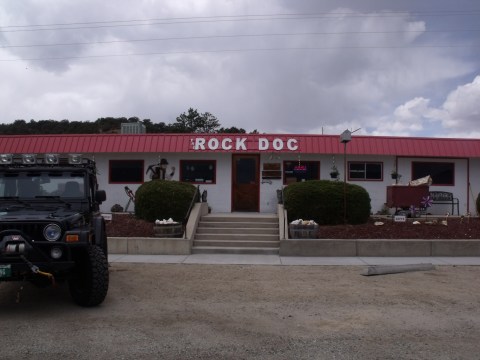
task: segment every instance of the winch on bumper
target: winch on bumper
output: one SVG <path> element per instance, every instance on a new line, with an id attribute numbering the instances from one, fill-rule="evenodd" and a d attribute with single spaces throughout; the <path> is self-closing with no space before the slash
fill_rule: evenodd
<path id="1" fill-rule="evenodd" d="M 74 268 L 75 264 L 72 258 L 70 247 L 76 245 L 60 241 L 56 242 L 46 241 L 36 241 L 20 231 L 14 230 L 0 231 L 0 281 L 7 281 L 28 280 L 40 276 L 55 277 L 62 278 L 65 273 Z M 86 244 L 87 238 L 86 234 L 82 234 L 77 232 L 74 237 L 83 240 L 80 243 Z M 66 233 L 65 239 L 69 235 L 74 235 Z"/>

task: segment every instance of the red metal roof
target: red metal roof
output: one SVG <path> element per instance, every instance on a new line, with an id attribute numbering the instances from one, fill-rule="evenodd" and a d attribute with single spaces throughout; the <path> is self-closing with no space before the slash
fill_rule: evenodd
<path id="1" fill-rule="evenodd" d="M 284 134 L 87 134 L 83 135 L 0 135 L 0 153 L 81 153 L 85 154 L 106 153 L 175 153 L 198 152 L 230 152 L 234 153 L 249 152 L 284 152 L 309 154 L 342 154 L 344 150 L 344 144 L 340 143 L 338 135 L 306 135 Z M 427 138 L 372 136 L 352 136 L 352 140 L 347 144 L 347 154 L 440 157 L 480 157 L 480 139 Z M 196 143 L 202 145 L 197 149 L 193 148 Z M 258 145 L 264 145 L 261 150 Z M 293 139 L 289 144 L 288 139 Z"/>

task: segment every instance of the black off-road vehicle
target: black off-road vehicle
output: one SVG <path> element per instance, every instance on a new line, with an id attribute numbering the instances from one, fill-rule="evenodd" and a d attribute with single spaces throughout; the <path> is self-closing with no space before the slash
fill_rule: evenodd
<path id="1" fill-rule="evenodd" d="M 68 281 L 70 293 L 74 301 L 81 306 L 94 306 L 102 303 L 107 294 L 109 279 L 107 255 L 107 239 L 105 231 L 105 223 L 99 211 L 99 204 L 106 199 L 105 191 L 99 190 L 96 177 L 96 167 L 94 161 L 75 155 L 64 157 L 55 154 L 39 155 L 22 155 L 0 154 L 0 281 L 29 281 L 39 286 L 53 285 L 59 282 Z"/>

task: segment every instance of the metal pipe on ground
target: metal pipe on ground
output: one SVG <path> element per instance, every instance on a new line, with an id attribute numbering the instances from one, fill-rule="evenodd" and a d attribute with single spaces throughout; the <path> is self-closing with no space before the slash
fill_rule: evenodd
<path id="1" fill-rule="evenodd" d="M 419 271 L 428 271 L 436 269 L 431 263 L 423 263 L 421 264 L 417 264 L 395 265 L 378 265 L 368 266 L 367 270 L 360 275 L 367 276 L 380 275 L 401 273 Z"/>

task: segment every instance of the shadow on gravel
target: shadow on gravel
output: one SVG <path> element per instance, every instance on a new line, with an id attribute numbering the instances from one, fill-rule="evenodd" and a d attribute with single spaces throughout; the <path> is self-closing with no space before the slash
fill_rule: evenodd
<path id="1" fill-rule="evenodd" d="M 79 308 L 71 300 L 67 284 L 58 284 L 54 287 L 39 288 L 28 282 L 0 282 L 0 317 L 18 312 L 23 312 L 28 309 L 33 311 L 37 314 L 41 314 L 47 316 L 52 312 L 58 312 L 59 308 Z"/>

